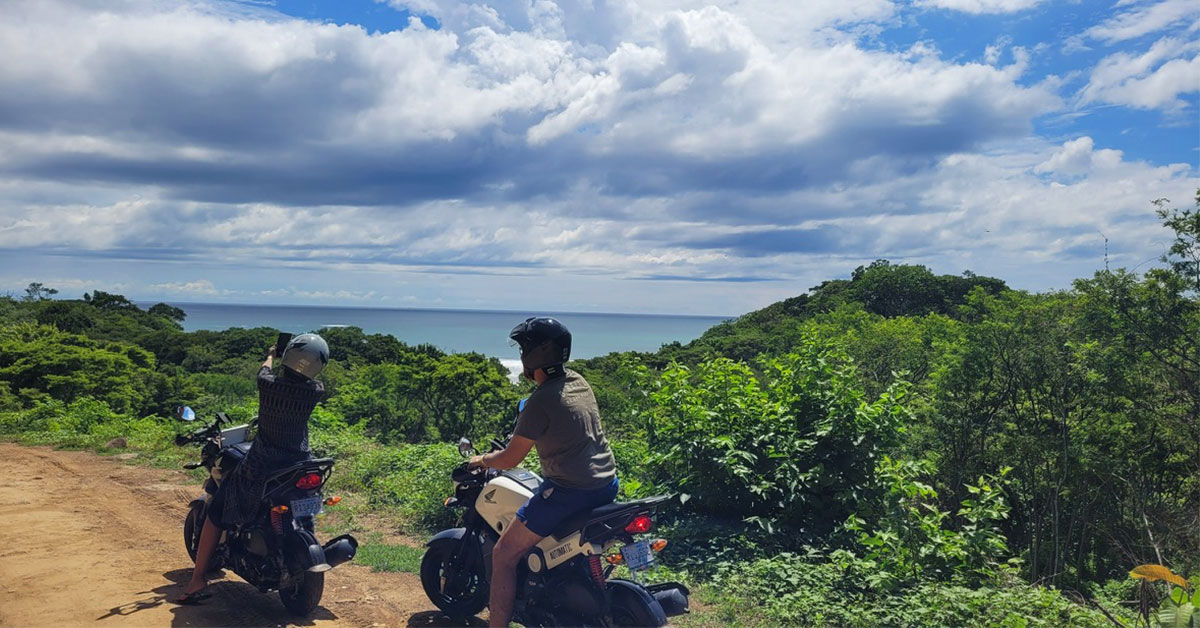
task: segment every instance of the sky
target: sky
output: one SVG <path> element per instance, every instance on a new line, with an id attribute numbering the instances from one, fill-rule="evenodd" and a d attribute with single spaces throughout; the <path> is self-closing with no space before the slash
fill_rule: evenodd
<path id="1" fill-rule="evenodd" d="M 295 0 L 262 1 L 6 0 L 0 28 L 0 291 L 17 294 L 38 281 L 73 299 L 98 289 L 146 300 L 399 307 L 736 315 L 785 299 L 877 259 L 924 265 L 940 275 L 974 271 L 1031 291 L 1060 290 L 1108 265 L 1140 271 L 1153 267 L 1172 239 L 1154 214 L 1154 199 L 1188 209 L 1200 184 L 1200 3 L 1195 0 Z"/>

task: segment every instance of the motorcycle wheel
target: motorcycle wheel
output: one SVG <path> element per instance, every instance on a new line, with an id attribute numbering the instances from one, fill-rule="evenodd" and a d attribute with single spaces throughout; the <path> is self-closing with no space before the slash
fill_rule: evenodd
<path id="1" fill-rule="evenodd" d="M 200 535 L 203 525 L 200 514 L 201 508 L 198 506 L 193 506 L 189 511 L 185 519 L 183 532 L 186 551 L 191 559 L 195 562 Z"/>
<path id="2" fill-rule="evenodd" d="M 631 592 L 615 588 L 612 592 L 610 609 L 611 621 L 610 626 L 625 628 L 657 627 L 663 625 L 657 619 L 655 614 L 641 598 Z"/>
<path id="3" fill-rule="evenodd" d="M 423 587 L 429 599 L 445 614 L 453 619 L 459 620 L 474 616 L 483 610 L 488 604 L 489 589 L 481 573 L 473 573 L 467 590 L 454 594 L 445 593 L 445 567 L 460 541 L 450 539 L 442 539 L 431 544 L 422 560 L 420 574 Z"/>
<path id="4" fill-rule="evenodd" d="M 306 571 L 301 579 L 289 590 L 280 590 L 279 595 L 283 606 L 291 613 L 301 616 L 307 616 L 317 607 L 323 594 L 324 578 L 324 573 Z"/>

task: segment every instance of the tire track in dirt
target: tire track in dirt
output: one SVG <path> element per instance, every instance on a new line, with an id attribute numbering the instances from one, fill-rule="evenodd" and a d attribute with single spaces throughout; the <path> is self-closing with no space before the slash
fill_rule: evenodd
<path id="1" fill-rule="evenodd" d="M 0 442 L 0 626 L 29 627 L 94 626 L 98 628 L 145 626 L 316 626 L 320 628 L 453 625 L 431 607 L 415 574 L 375 572 L 349 563 L 328 573 L 322 605 L 307 619 L 289 616 L 274 593 L 264 594 L 229 572 L 209 586 L 214 595 L 199 606 L 177 606 L 166 601 L 179 595 L 192 567 L 182 543 L 182 523 L 188 502 L 201 490 L 182 472 L 124 465 L 120 461 L 83 452 L 59 451 Z"/>

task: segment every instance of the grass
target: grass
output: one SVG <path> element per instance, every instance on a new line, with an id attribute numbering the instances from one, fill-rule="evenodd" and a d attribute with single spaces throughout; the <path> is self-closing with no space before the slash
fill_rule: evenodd
<path id="1" fill-rule="evenodd" d="M 419 573 L 421 561 L 425 551 L 425 547 L 414 547 L 403 545 L 370 543 L 361 545 L 353 563 L 372 567 L 375 571 Z"/>

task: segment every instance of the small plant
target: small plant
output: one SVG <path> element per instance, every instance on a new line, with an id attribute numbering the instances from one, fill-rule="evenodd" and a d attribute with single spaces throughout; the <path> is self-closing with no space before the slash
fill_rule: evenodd
<path id="1" fill-rule="evenodd" d="M 1196 591 L 1187 580 L 1161 565 L 1148 564 L 1137 567 L 1129 573 L 1132 578 L 1141 580 L 1139 600 L 1140 619 L 1145 621 L 1145 625 L 1150 628 L 1200 628 L 1200 592 Z M 1170 589 L 1157 608 L 1153 609 L 1154 588 L 1157 581 L 1165 582 Z"/>

